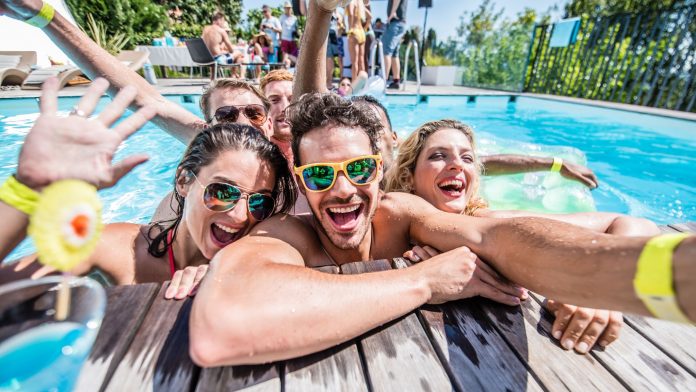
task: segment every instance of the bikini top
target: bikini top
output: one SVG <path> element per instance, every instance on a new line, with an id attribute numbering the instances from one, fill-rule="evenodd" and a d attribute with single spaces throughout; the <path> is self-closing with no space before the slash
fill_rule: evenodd
<path id="1" fill-rule="evenodd" d="M 173 230 L 170 230 L 167 235 L 167 242 L 169 245 L 167 250 L 168 258 L 170 269 L 171 276 L 173 277 L 176 270 L 174 256 L 172 248 L 173 248 L 172 238 Z"/>

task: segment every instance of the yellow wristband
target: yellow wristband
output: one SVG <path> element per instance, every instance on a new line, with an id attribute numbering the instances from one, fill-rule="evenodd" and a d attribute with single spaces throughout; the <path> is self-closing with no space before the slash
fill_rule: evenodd
<path id="1" fill-rule="evenodd" d="M 553 159 L 553 163 L 550 169 L 551 172 L 560 172 L 563 165 L 563 159 L 558 157 L 554 157 Z"/>
<path id="2" fill-rule="evenodd" d="M 664 234 L 650 239 L 646 244 L 639 258 L 633 283 L 636 294 L 641 299 L 648 310 L 657 318 L 686 323 L 692 323 L 678 305 L 673 285 L 673 278 L 672 257 L 674 249 L 686 238 L 691 235 L 686 233 L 676 233 L 672 234 Z"/>
<path id="3" fill-rule="evenodd" d="M 48 3 L 44 2 L 42 7 L 38 14 L 29 19 L 25 20 L 26 23 L 35 27 L 43 28 L 49 24 L 55 15 L 55 11 L 53 7 Z"/>
<path id="4" fill-rule="evenodd" d="M 0 200 L 13 207 L 29 215 L 33 213 L 36 207 L 39 197 L 39 193 L 19 182 L 14 176 L 10 176 L 0 187 Z"/>

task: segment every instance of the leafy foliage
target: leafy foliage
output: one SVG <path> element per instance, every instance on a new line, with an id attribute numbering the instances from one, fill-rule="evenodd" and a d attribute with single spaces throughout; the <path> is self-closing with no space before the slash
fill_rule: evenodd
<path id="1" fill-rule="evenodd" d="M 91 14 L 87 14 L 87 27 L 85 33 L 100 46 L 113 55 L 117 55 L 129 42 L 130 38 L 123 33 L 117 33 L 113 35 L 108 35 L 104 24 L 95 20 Z"/>

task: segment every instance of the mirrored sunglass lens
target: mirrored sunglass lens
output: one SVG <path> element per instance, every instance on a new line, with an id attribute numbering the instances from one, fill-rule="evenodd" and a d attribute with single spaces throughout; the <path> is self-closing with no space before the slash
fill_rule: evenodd
<path id="1" fill-rule="evenodd" d="M 307 168 L 303 170 L 303 179 L 307 187 L 311 190 L 323 190 L 328 188 L 332 184 L 334 177 L 334 170 L 331 166 L 315 165 Z"/>
<path id="2" fill-rule="evenodd" d="M 250 105 L 245 108 L 245 115 L 248 119 L 252 121 L 261 122 L 265 121 L 266 115 L 265 111 L 263 107 L 258 105 Z"/>
<path id="3" fill-rule="evenodd" d="M 346 171 L 351 180 L 358 184 L 364 184 L 372 180 L 376 172 L 377 167 L 377 163 L 375 159 L 371 158 L 364 158 L 352 162 L 346 165 Z"/>
<path id="4" fill-rule="evenodd" d="M 212 183 L 207 186 L 204 193 L 204 201 L 206 206 L 213 211 L 223 211 L 232 208 L 241 196 L 241 191 L 237 188 L 229 184 L 217 183 Z"/>
<path id="5" fill-rule="evenodd" d="M 225 106 L 217 109 L 215 113 L 215 118 L 220 122 L 233 122 L 237 121 L 239 114 L 239 109 L 233 106 Z"/>
<path id="6" fill-rule="evenodd" d="M 248 200 L 249 206 L 249 210 L 254 218 L 257 220 L 263 220 L 271 216 L 274 210 L 274 201 L 272 197 L 265 195 L 257 194 L 250 195 Z"/>

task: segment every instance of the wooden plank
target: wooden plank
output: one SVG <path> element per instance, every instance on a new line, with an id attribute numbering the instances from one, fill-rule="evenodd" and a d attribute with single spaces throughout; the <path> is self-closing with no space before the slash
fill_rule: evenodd
<path id="1" fill-rule="evenodd" d="M 106 388 L 107 391 L 151 391 L 155 390 L 178 391 L 190 391 L 198 370 L 189 357 L 189 342 L 188 323 L 192 302 L 191 297 L 181 301 L 165 300 L 163 295 L 168 283 L 163 283 L 151 307 L 133 340 L 132 344 L 120 363 Z"/>
<path id="2" fill-rule="evenodd" d="M 659 225 L 658 227 L 662 233 L 675 233 L 679 232 L 678 230 L 674 228 L 667 225 Z"/>
<path id="3" fill-rule="evenodd" d="M 198 383 L 195 392 L 236 391 L 240 390 L 257 392 L 260 391 L 281 391 L 281 381 L 279 377 L 280 372 L 276 364 L 263 365 L 208 368 L 202 369 Z"/>
<path id="4" fill-rule="evenodd" d="M 541 391 L 542 389 L 520 360 L 510 348 L 505 340 L 494 327 L 488 317 L 481 312 L 476 299 L 435 306 L 425 306 L 420 309 L 421 317 L 442 362 L 447 361 L 446 369 L 457 389 L 464 391 L 493 390 L 518 390 Z M 410 264 L 407 260 L 396 257 L 393 261 L 396 268 L 402 268 Z"/>
<path id="5" fill-rule="evenodd" d="M 360 356 L 357 346 L 354 340 L 327 350 L 300 358 L 287 361 L 285 366 L 284 383 L 284 391 L 367 391 L 368 387 L 366 377 L 364 373 Z"/>
<path id="6" fill-rule="evenodd" d="M 696 390 L 696 378 L 683 368 L 666 354 L 646 339 L 629 325 L 625 325 L 621 332 L 620 337 L 604 350 L 594 349 L 589 353 L 629 389 L 639 391 L 673 391 Z M 536 296 L 537 306 L 543 298 Z"/>
<path id="7" fill-rule="evenodd" d="M 696 377 L 696 352 L 693 347 L 696 347 L 696 327 L 689 325 L 670 322 L 647 317 L 633 316 L 624 316 L 625 321 L 647 339 L 677 362 L 690 373 Z"/>
<path id="8" fill-rule="evenodd" d="M 351 341 L 323 351 L 303 357 L 286 361 L 283 381 L 284 391 L 306 391 L 319 390 L 342 391 L 368 391 L 367 379 L 363 369 L 362 359 L 355 341 Z M 327 273 L 337 274 L 341 272 L 338 266 L 326 266 L 314 269 Z"/>
<path id="9" fill-rule="evenodd" d="M 386 324 L 362 337 L 360 343 L 363 350 L 368 375 L 372 389 L 380 391 L 385 390 L 410 390 L 417 389 L 437 391 L 452 389 L 452 385 L 415 313 L 411 313 L 398 319 Z M 352 274 L 379 271 L 391 269 L 390 263 L 386 260 L 378 260 L 366 262 L 345 264 L 340 268 L 344 274 Z"/>
<path id="10" fill-rule="evenodd" d="M 107 383 L 126 352 L 152 303 L 158 290 L 158 284 L 153 283 L 130 286 L 118 286 L 107 289 L 107 305 L 103 321 L 90 354 L 83 367 L 75 387 L 75 391 L 94 391 L 100 386 Z"/>
<path id="11" fill-rule="evenodd" d="M 542 312 L 540 305 L 533 299 L 526 300 L 518 308 L 481 300 L 483 311 L 490 317 L 494 324 L 522 360 L 526 361 L 528 367 L 547 390 L 553 391 L 560 390 L 587 391 L 618 391 L 625 390 L 621 383 L 596 360 L 591 355 L 579 355 L 572 351 L 563 350 L 551 335 L 551 316 L 546 312 Z"/>
<path id="12" fill-rule="evenodd" d="M 669 226 L 680 232 L 691 233 L 696 233 L 696 222 L 687 222 L 683 223 L 678 223 L 670 224 Z"/>

